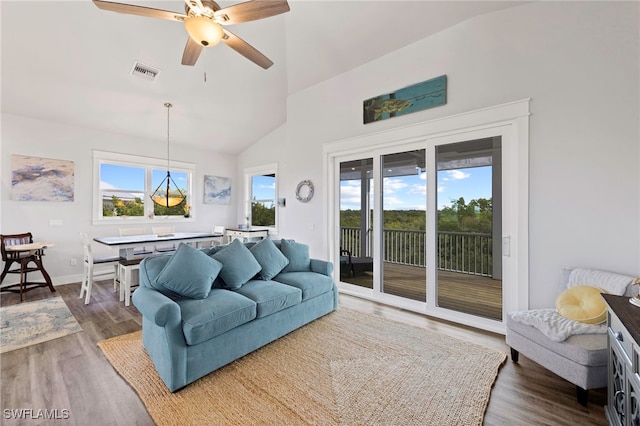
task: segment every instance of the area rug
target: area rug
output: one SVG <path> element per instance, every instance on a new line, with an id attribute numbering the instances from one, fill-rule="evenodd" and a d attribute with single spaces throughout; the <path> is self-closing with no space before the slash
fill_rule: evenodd
<path id="1" fill-rule="evenodd" d="M 8 306 L 0 307 L 0 354 L 51 340 L 82 331 L 81 327 L 74 317 L 61 297 L 55 297 L 42 300 Z"/>
<path id="2" fill-rule="evenodd" d="M 97 343 L 118 373 L 137 391 L 155 424 L 160 425 L 242 424 L 297 425 L 309 424 L 328 425 L 481 425 L 492 387 L 507 354 L 423 329 L 341 307 L 335 312 L 323 317 L 171 394 L 160 379 L 142 345 L 140 332 L 120 336 Z"/>

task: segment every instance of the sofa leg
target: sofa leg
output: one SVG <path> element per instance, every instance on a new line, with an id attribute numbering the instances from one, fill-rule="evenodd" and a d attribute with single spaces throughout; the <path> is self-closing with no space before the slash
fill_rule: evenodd
<path id="1" fill-rule="evenodd" d="M 576 386 L 577 401 L 581 404 L 581 405 L 586 406 L 588 401 L 588 390 L 584 389 L 579 386 Z"/>
<path id="2" fill-rule="evenodd" d="M 519 358 L 519 352 L 516 350 L 512 348 L 510 348 L 511 356 L 512 361 L 516 363 L 518 362 Z"/>

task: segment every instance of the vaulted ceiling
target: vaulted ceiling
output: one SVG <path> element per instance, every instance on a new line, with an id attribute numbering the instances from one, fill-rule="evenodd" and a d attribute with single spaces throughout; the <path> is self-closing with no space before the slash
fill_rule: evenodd
<path id="1" fill-rule="evenodd" d="M 182 23 L 99 10 L 90 0 L 64 1 L 4 1 L 0 2 L 2 50 L 2 112 L 150 139 L 166 140 L 166 111 L 162 103 L 169 101 L 175 106 L 171 111 L 171 143 L 189 144 L 227 153 L 239 153 L 285 122 L 287 96 L 347 71 L 411 43 L 476 16 L 523 3 L 507 1 L 332 1 L 289 0 L 290 13 L 235 25 L 228 28 L 271 59 L 275 64 L 265 71 L 223 44 L 205 49 L 194 67 L 180 65 L 182 54 L 188 36 Z M 184 1 L 117 1 L 184 13 Z M 154 82 L 130 73 L 136 61 L 160 70 Z M 223 8 L 239 2 L 219 1 Z"/>

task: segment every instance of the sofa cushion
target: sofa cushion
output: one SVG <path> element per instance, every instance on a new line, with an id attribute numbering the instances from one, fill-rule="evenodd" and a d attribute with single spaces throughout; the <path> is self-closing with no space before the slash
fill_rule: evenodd
<path id="1" fill-rule="evenodd" d="M 212 285 L 222 268 L 221 263 L 198 250 L 186 244 L 181 243 L 176 251 L 172 254 L 162 270 L 155 279 L 157 284 L 182 296 L 197 299 L 204 299 L 209 295 Z"/>
<path id="2" fill-rule="evenodd" d="M 287 258 L 289 261 L 288 265 L 283 270 L 283 272 L 294 272 L 311 271 L 310 264 L 309 246 L 305 244 L 294 242 L 296 241 L 290 240 L 282 239 L 280 248 L 282 252 Z"/>
<path id="3" fill-rule="evenodd" d="M 256 315 L 256 303 L 242 295 L 223 289 L 212 289 L 207 299 L 183 299 L 175 301 L 181 308 L 183 334 L 188 345 L 194 345 L 201 343 L 228 331 L 254 319 Z"/>
<path id="4" fill-rule="evenodd" d="M 561 293 L 556 300 L 556 308 L 559 314 L 566 318 L 581 322 L 588 324 L 598 324 L 606 321 L 607 315 L 607 307 L 605 302 L 601 295 L 604 291 L 598 288 L 589 286 L 576 286 L 568 289 Z"/>
<path id="5" fill-rule="evenodd" d="M 302 300 L 304 301 L 333 290 L 333 279 L 328 276 L 313 272 L 283 272 L 274 277 L 274 281 L 282 283 L 299 288 L 302 292 Z"/>
<path id="6" fill-rule="evenodd" d="M 302 302 L 302 292 L 299 288 L 273 281 L 252 280 L 244 284 L 240 289 L 239 288 L 236 292 L 256 302 L 257 306 L 256 318 L 264 317 Z"/>
<path id="7" fill-rule="evenodd" d="M 220 274 L 228 289 L 235 290 L 239 289 L 242 285 L 251 279 L 260 272 L 261 266 L 249 250 L 237 239 L 213 255 L 212 258 L 217 260 L 223 264 Z"/>
<path id="8" fill-rule="evenodd" d="M 276 247 L 271 239 L 265 238 L 250 248 L 250 251 L 261 266 L 262 268 L 259 274 L 263 280 L 270 280 L 283 270 L 288 265 L 289 261 L 285 255 Z"/>

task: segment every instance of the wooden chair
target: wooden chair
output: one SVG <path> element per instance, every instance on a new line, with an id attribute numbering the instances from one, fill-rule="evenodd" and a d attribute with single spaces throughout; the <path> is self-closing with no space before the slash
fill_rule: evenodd
<path id="1" fill-rule="evenodd" d="M 226 228 L 223 226 L 214 226 L 212 231 L 214 232 L 212 233 L 217 233 L 222 234 L 222 236 L 219 240 L 215 240 L 213 241 L 213 245 L 221 245 L 226 244 Z"/>
<path id="2" fill-rule="evenodd" d="M 20 300 L 23 301 L 23 293 L 41 287 L 49 287 L 52 293 L 56 291 L 53 286 L 49 275 L 44 268 L 42 263 L 43 249 L 24 251 L 6 251 L 7 246 L 27 244 L 33 243 L 32 233 L 28 233 L 7 235 L 0 235 L 0 252 L 5 265 L 0 277 L 0 285 L 8 273 L 20 274 L 20 282 L 2 288 L 2 291 L 8 291 L 20 294 Z M 45 279 L 45 283 L 39 282 L 29 282 L 27 278 L 28 272 L 40 271 Z M 14 264 L 18 264 L 18 268 L 10 269 Z M 19 290 L 12 289 L 17 286 Z"/>
<path id="3" fill-rule="evenodd" d="M 175 233 L 175 226 L 157 226 L 152 228 L 153 234 L 160 236 Z M 164 246 L 160 245 L 154 245 L 154 252 L 164 253 L 174 252 L 177 248 L 175 244 L 169 244 Z"/>
<path id="4" fill-rule="evenodd" d="M 132 228 L 119 228 L 119 236 L 140 235 L 145 235 L 147 232 L 144 227 L 136 227 Z M 134 251 L 134 255 L 144 255 L 149 254 L 154 251 L 147 249 L 147 246 L 142 248 Z"/>
<path id="5" fill-rule="evenodd" d="M 83 263 L 83 275 L 79 297 L 82 298 L 86 293 L 85 300 L 85 304 L 89 304 L 90 300 L 93 283 L 96 277 L 111 274 L 111 272 L 105 271 L 96 271 L 94 266 L 105 265 L 112 265 L 114 269 L 113 273 L 114 287 L 115 290 L 119 279 L 119 256 L 114 256 L 95 258 L 93 255 L 90 240 L 86 233 L 80 232 L 79 234 L 83 249 L 83 254 L 84 258 Z"/>

